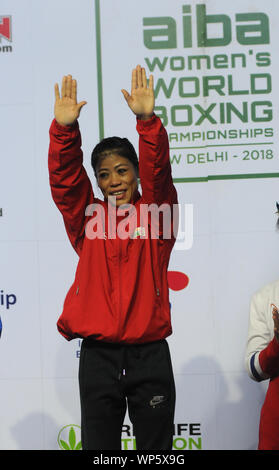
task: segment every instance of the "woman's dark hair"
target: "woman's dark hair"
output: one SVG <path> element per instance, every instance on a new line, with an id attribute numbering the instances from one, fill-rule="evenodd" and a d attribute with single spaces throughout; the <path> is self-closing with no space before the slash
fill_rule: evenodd
<path id="1" fill-rule="evenodd" d="M 123 157 L 127 158 L 133 165 L 136 171 L 137 176 L 139 167 L 138 158 L 136 152 L 131 142 L 127 139 L 114 136 L 114 137 L 105 138 L 100 141 L 95 147 L 92 152 L 91 157 L 91 164 L 93 169 L 96 177 L 97 168 L 100 161 L 105 157 L 112 154 L 116 154 Z"/>

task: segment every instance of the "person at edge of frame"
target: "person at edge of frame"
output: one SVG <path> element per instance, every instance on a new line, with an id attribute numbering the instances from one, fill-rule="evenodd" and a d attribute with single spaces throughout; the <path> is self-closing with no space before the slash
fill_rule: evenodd
<path id="1" fill-rule="evenodd" d="M 251 298 L 250 309 L 249 324 L 245 358 L 246 366 L 249 376 L 255 381 L 260 382 L 265 380 L 269 381 L 267 390 L 261 410 L 260 416 L 258 442 L 258 450 L 279 450 L 279 342 L 279 279 L 262 287 L 255 292 Z M 278 202 L 277 205 L 277 210 L 279 210 Z"/>
<path id="2" fill-rule="evenodd" d="M 129 107 L 136 117 L 136 128 L 139 135 L 139 161 L 131 143 L 125 138 L 113 137 L 103 139 L 92 151 L 91 162 L 98 185 L 105 200 L 98 199 L 94 196 L 92 186 L 84 167 L 78 118 L 86 101 L 77 102 L 77 84 L 71 75 L 63 76 L 61 90 L 55 83 L 55 117 L 50 126 L 49 173 L 52 197 L 62 215 L 68 237 L 79 258 L 74 281 L 66 296 L 62 312 L 57 322 L 58 331 L 69 341 L 75 338 L 83 338 L 80 355 L 79 380 L 81 411 L 81 437 L 83 450 L 121 450 L 121 431 L 127 407 L 134 432 L 137 450 L 168 450 L 172 448 L 175 401 L 175 386 L 169 347 L 166 339 L 172 332 L 167 276 L 168 265 L 175 238 L 173 211 L 170 223 L 172 228 L 170 237 L 164 238 L 160 225 L 158 237 L 138 236 L 139 226 L 132 235 L 126 238 L 108 237 L 107 217 L 103 221 L 105 234 L 94 238 L 89 226 L 98 212 L 87 208 L 101 207 L 107 216 L 111 203 L 119 210 L 127 205 L 133 206 L 138 216 L 142 204 L 168 204 L 172 209 L 177 202 L 177 193 L 172 181 L 168 137 L 160 119 L 154 113 L 155 104 L 152 74 L 147 81 L 145 69 L 138 65 L 132 72 L 131 93 L 121 90 Z M 117 213 L 117 227 L 123 220 L 123 213 Z M 138 175 L 141 183 L 141 195 L 138 189 Z"/>

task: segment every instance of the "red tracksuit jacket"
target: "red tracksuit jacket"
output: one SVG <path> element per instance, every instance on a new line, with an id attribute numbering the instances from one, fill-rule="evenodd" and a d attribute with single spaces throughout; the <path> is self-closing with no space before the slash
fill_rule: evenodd
<path id="1" fill-rule="evenodd" d="M 167 280 L 167 272 L 170 256 L 175 240 L 172 229 L 170 238 L 140 237 L 138 228 L 139 212 L 142 204 L 169 204 L 173 209 L 173 204 L 177 204 L 177 194 L 172 181 L 167 134 L 159 118 L 155 115 L 148 121 L 137 120 L 137 130 L 139 134 L 139 169 L 142 195 L 138 194 L 133 203 L 137 219 L 135 225 L 135 236 L 124 239 L 116 235 L 114 239 L 107 236 L 108 228 L 107 217 L 103 221 L 105 236 L 92 239 L 92 221 L 97 219 L 97 213 L 89 209 L 93 203 L 98 204 L 107 216 L 109 204 L 94 197 L 92 186 L 82 163 L 81 137 L 78 124 L 68 128 L 60 126 L 54 119 L 50 128 L 49 169 L 51 190 L 54 201 L 63 216 L 65 226 L 70 242 L 79 256 L 79 260 L 74 281 L 66 296 L 62 312 L 57 323 L 58 330 L 68 340 L 78 337 L 92 337 L 98 340 L 117 343 L 145 343 L 165 338 L 172 333 Z M 118 216 L 115 223 L 124 219 Z M 173 216 L 169 222 L 173 225 Z"/>

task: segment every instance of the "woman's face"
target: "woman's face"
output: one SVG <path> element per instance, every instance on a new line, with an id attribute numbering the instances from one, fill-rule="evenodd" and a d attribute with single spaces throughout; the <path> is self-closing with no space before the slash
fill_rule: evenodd
<path id="1" fill-rule="evenodd" d="M 136 171 L 133 164 L 126 158 L 116 154 L 110 154 L 101 160 L 97 168 L 96 175 L 98 184 L 106 200 L 110 196 L 114 196 L 116 199 L 116 206 L 127 204 L 131 202 L 138 188 Z"/>

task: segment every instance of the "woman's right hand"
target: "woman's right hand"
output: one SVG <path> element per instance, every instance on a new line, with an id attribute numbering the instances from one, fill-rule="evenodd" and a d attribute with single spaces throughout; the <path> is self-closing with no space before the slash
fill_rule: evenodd
<path id="1" fill-rule="evenodd" d="M 55 85 L 55 107 L 54 111 L 56 120 L 60 125 L 65 126 L 69 126 L 73 124 L 78 118 L 80 114 L 81 108 L 87 103 L 84 101 L 77 103 L 77 84 L 76 80 L 72 79 L 72 75 L 68 75 L 63 77 L 62 82 L 61 91 L 61 95 L 60 97 L 59 87 L 57 83 Z"/>

